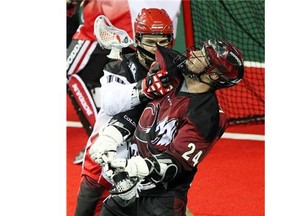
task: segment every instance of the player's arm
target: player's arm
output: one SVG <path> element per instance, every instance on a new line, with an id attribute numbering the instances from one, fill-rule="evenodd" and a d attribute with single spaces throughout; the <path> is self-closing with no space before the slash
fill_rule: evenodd
<path id="1" fill-rule="evenodd" d="M 184 172 L 192 175 L 196 169 L 199 163 L 203 160 L 214 144 L 219 137 L 215 136 L 212 140 L 208 141 L 200 135 L 190 123 L 186 123 L 177 133 L 177 134 L 166 150 L 162 154 L 146 157 L 144 158 L 140 156 L 133 157 L 130 159 L 115 158 L 111 163 L 111 167 L 118 169 L 123 169 L 128 172 L 130 176 L 137 176 L 140 178 L 148 177 L 152 181 L 155 183 L 164 182 L 169 182 L 182 175 Z"/>
<path id="2" fill-rule="evenodd" d="M 137 84 L 133 83 L 130 83 L 125 76 L 118 75 L 105 70 L 104 69 L 104 73 L 103 78 L 102 76 L 100 80 L 101 86 L 100 90 L 101 98 L 101 106 L 107 115 L 113 116 L 117 114 L 118 113 L 124 112 L 133 108 L 131 100 L 132 100 L 132 91 L 134 87 Z"/>
<path id="3" fill-rule="evenodd" d="M 114 159 L 116 155 L 117 148 L 125 141 L 129 139 L 133 134 L 139 119 L 145 105 L 141 104 L 134 108 L 125 112 L 120 113 L 116 115 L 109 121 L 108 125 L 101 130 L 97 139 L 92 145 L 89 151 L 91 158 L 96 162 L 103 166 Z"/>
<path id="4" fill-rule="evenodd" d="M 132 76 L 127 74 L 125 76 L 117 75 L 106 70 L 104 70 L 104 75 L 101 79 L 101 106 L 105 111 L 108 115 L 112 115 L 129 110 L 142 103 L 145 103 L 155 98 L 160 97 L 164 95 L 174 88 L 170 84 L 168 76 L 168 72 L 160 69 L 158 65 L 154 64 L 151 67 L 146 77 L 138 82 L 134 82 L 130 83 L 126 77 Z"/>

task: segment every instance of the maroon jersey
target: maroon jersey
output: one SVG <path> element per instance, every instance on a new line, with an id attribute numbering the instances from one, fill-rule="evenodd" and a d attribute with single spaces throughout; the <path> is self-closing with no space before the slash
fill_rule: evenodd
<path id="1" fill-rule="evenodd" d="M 153 188 L 155 196 L 172 194 L 186 199 L 186 195 L 194 176 L 197 166 L 204 158 L 224 132 L 227 122 L 224 112 L 220 109 L 216 95 L 214 91 L 202 93 L 190 93 L 180 90 L 183 83 L 180 83 L 178 87 L 173 90 L 163 97 L 152 101 L 147 105 L 141 116 L 132 139 L 137 145 L 139 149 L 139 154 L 143 157 L 150 157 L 155 156 L 162 159 L 169 158 L 177 165 L 178 169 L 177 175 L 172 181 L 167 183 L 167 187 L 164 194 L 156 190 L 163 190 L 159 187 Z M 150 189 L 149 195 L 153 194 Z"/>

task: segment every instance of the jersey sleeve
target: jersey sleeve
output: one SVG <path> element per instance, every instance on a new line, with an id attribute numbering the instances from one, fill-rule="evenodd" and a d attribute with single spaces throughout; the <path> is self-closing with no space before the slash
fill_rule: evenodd
<path id="1" fill-rule="evenodd" d="M 135 107 L 127 111 L 119 113 L 113 116 L 110 121 L 109 124 L 111 124 L 117 128 L 120 131 L 124 138 L 126 140 L 130 138 L 134 132 L 137 124 L 144 108 L 145 108 L 145 104 L 140 104 Z"/>
<path id="2" fill-rule="evenodd" d="M 110 72 L 104 70 L 104 75 L 100 80 L 101 86 L 100 90 L 101 98 L 101 108 L 103 108 L 106 114 L 110 115 L 111 116 L 115 115 L 118 113 L 124 112 L 132 108 L 133 92 L 133 88 L 135 87 L 136 83 L 131 83 L 123 76 L 117 75 Z"/>

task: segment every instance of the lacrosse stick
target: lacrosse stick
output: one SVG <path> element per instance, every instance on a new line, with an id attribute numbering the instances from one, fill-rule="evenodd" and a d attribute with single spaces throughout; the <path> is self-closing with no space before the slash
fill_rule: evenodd
<path id="1" fill-rule="evenodd" d="M 117 196 L 124 200 L 129 200 L 134 201 L 137 195 L 138 195 L 137 190 L 139 181 L 139 177 L 133 176 L 135 177 L 129 177 L 128 173 L 124 171 L 116 173 L 112 178 L 114 183 L 110 191 L 111 196 Z"/>
<path id="2" fill-rule="evenodd" d="M 134 41 L 131 39 L 126 31 L 115 27 L 111 24 L 110 20 L 105 16 L 101 15 L 96 18 L 96 19 L 94 23 L 94 34 L 96 37 L 100 45 L 106 49 L 110 49 L 110 54 L 106 56 L 111 59 L 118 59 L 123 60 L 120 56 L 120 51 L 121 53 L 122 49 L 132 45 L 132 46 L 136 46 Z"/>

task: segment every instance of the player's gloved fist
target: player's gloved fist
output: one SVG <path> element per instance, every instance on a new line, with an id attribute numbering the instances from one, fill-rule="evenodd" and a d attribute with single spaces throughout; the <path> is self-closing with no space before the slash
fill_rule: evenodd
<path id="1" fill-rule="evenodd" d="M 150 99 L 152 99 L 163 96 L 164 95 L 173 89 L 173 87 L 170 83 L 169 81 L 168 72 L 160 69 L 159 64 L 154 62 L 151 66 L 149 71 L 147 74 L 146 78 L 145 78 L 137 83 L 136 87 L 139 91 L 139 98 L 141 102 L 146 101 Z"/>
<path id="2" fill-rule="evenodd" d="M 94 144 L 92 144 L 89 150 L 89 153 L 92 160 L 96 162 L 102 166 L 104 166 L 115 158 L 116 154 L 117 147 L 123 142 L 123 137 L 120 131 L 118 130 L 113 126 L 108 126 L 103 129 L 103 130 L 99 132 L 99 135 Z"/>
<path id="3" fill-rule="evenodd" d="M 105 166 L 105 164 L 111 161 L 115 158 L 116 154 L 117 147 L 114 143 L 108 142 L 97 142 L 97 141 L 92 145 L 91 146 L 89 152 L 91 159 L 99 164 L 99 165 L 104 166 Z"/>
<path id="4" fill-rule="evenodd" d="M 105 171 L 108 176 L 112 176 L 114 174 L 118 172 L 125 171 L 129 174 L 130 177 L 136 176 L 140 178 L 141 179 L 149 175 L 149 169 L 147 164 L 145 161 L 145 159 L 140 156 L 135 156 L 130 159 L 116 158 L 110 162 L 110 164 L 105 166 Z"/>

